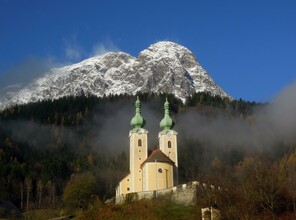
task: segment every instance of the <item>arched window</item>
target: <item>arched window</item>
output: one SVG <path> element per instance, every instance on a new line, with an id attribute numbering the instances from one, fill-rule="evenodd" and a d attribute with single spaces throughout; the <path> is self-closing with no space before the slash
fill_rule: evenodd
<path id="1" fill-rule="evenodd" d="M 141 147 L 142 146 L 142 142 L 141 139 L 138 139 L 138 147 Z"/>
<path id="2" fill-rule="evenodd" d="M 171 148 L 171 141 L 168 141 L 168 148 Z"/>

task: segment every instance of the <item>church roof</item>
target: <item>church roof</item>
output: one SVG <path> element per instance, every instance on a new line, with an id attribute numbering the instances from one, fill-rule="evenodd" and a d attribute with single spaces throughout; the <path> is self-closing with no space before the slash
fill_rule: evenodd
<path id="1" fill-rule="evenodd" d="M 173 165 L 175 163 L 167 156 L 158 148 L 154 150 L 153 151 L 147 159 L 142 163 L 141 168 L 145 163 L 154 162 L 152 163 L 156 162 L 159 162 L 168 163 Z"/>
<path id="2" fill-rule="evenodd" d="M 160 126 L 163 130 L 164 131 L 170 130 L 174 125 L 174 123 L 169 114 L 169 103 L 166 97 L 166 101 L 164 105 L 164 118 L 161 120 L 160 125 Z"/>
<path id="3" fill-rule="evenodd" d="M 136 111 L 135 116 L 132 118 L 130 123 L 134 130 L 140 129 L 141 128 L 145 125 L 145 121 L 143 117 L 141 115 L 141 106 L 140 101 L 138 96 L 137 99 L 135 103 L 135 107 Z"/>

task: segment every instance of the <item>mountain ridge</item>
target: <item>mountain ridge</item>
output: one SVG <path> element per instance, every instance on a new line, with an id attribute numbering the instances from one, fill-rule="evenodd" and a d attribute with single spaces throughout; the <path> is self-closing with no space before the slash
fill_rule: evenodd
<path id="1" fill-rule="evenodd" d="M 173 94 L 185 103 L 186 97 L 198 92 L 208 92 L 211 94 L 231 99 L 233 98 L 220 88 L 198 62 L 193 53 L 185 47 L 173 42 L 167 41 L 161 41 L 150 46 L 142 51 L 135 57 L 123 52 L 109 52 L 100 56 L 92 57 L 77 63 L 59 68 L 54 68 L 50 70 L 43 76 L 36 79 L 28 85 L 15 91 L 8 91 L 4 96 L 0 97 L 0 110 L 12 105 L 23 104 L 30 102 L 40 101 L 46 99 L 56 99 L 65 96 L 76 95 L 80 95 L 82 91 L 87 94 L 95 95 L 99 97 L 126 93 L 134 96 L 137 92 L 158 93 L 166 93 Z"/>

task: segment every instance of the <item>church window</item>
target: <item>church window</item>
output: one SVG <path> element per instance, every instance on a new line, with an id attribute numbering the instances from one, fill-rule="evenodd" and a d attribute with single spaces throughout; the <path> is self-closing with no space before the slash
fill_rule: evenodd
<path id="1" fill-rule="evenodd" d="M 141 147 L 142 145 L 142 140 L 140 138 L 138 141 L 138 147 Z"/>
<path id="2" fill-rule="evenodd" d="M 141 172 L 141 170 L 138 171 Z"/>
<path id="3" fill-rule="evenodd" d="M 131 188 L 127 187 L 127 191 L 130 191 L 130 189 Z"/>
<path id="4" fill-rule="evenodd" d="M 168 141 L 168 148 L 171 148 L 171 141 Z"/>
<path id="5" fill-rule="evenodd" d="M 162 169 L 160 167 L 158 170 L 159 173 L 162 173 Z"/>
<path id="6" fill-rule="evenodd" d="M 141 158 L 138 159 L 141 160 Z"/>
<path id="7" fill-rule="evenodd" d="M 129 181 L 129 179 L 126 180 Z"/>

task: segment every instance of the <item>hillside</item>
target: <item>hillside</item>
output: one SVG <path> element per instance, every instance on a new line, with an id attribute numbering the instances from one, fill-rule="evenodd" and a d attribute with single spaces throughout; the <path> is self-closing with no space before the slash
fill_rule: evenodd
<path id="1" fill-rule="evenodd" d="M 91 204 L 96 198 L 102 202 L 113 196 L 115 187 L 119 181 L 128 171 L 128 142 L 129 122 L 133 115 L 135 97 L 122 95 L 102 98 L 94 96 L 66 97 L 56 100 L 49 100 L 12 107 L 0 113 L 0 194 L 1 198 L 10 200 L 21 209 L 43 208 L 80 207 L 91 212 Z M 261 135 L 268 130 L 261 130 L 256 121 L 258 116 L 256 112 L 266 106 L 262 104 L 237 100 L 232 101 L 216 96 L 214 97 L 206 93 L 198 93 L 187 99 L 186 105 L 171 95 L 168 96 L 172 117 L 176 123 L 175 129 L 178 133 L 179 147 L 179 183 L 185 183 L 193 180 L 197 180 L 235 190 L 228 193 L 206 194 L 200 196 L 200 206 L 215 201 L 225 216 L 236 217 L 244 214 L 258 218 L 263 215 L 272 216 L 280 216 L 289 215 L 295 211 L 294 189 L 288 179 L 294 178 L 296 165 L 295 152 L 296 147 L 295 142 L 284 142 L 282 138 L 267 141 Z M 142 113 L 147 122 L 146 127 L 149 133 L 150 150 L 156 147 L 159 122 L 162 117 L 164 95 L 139 94 L 142 101 Z M 90 195 L 81 201 L 76 198 L 67 199 L 66 191 L 82 183 L 87 179 L 91 181 L 89 187 L 82 191 L 82 195 Z M 120 207 L 106 208 L 110 212 L 120 212 Z M 269 197 L 256 197 L 264 193 Z M 114 139 L 108 138 L 112 132 Z M 28 197 L 29 203 L 25 203 Z M 22 191 L 24 196 L 20 197 Z"/>

